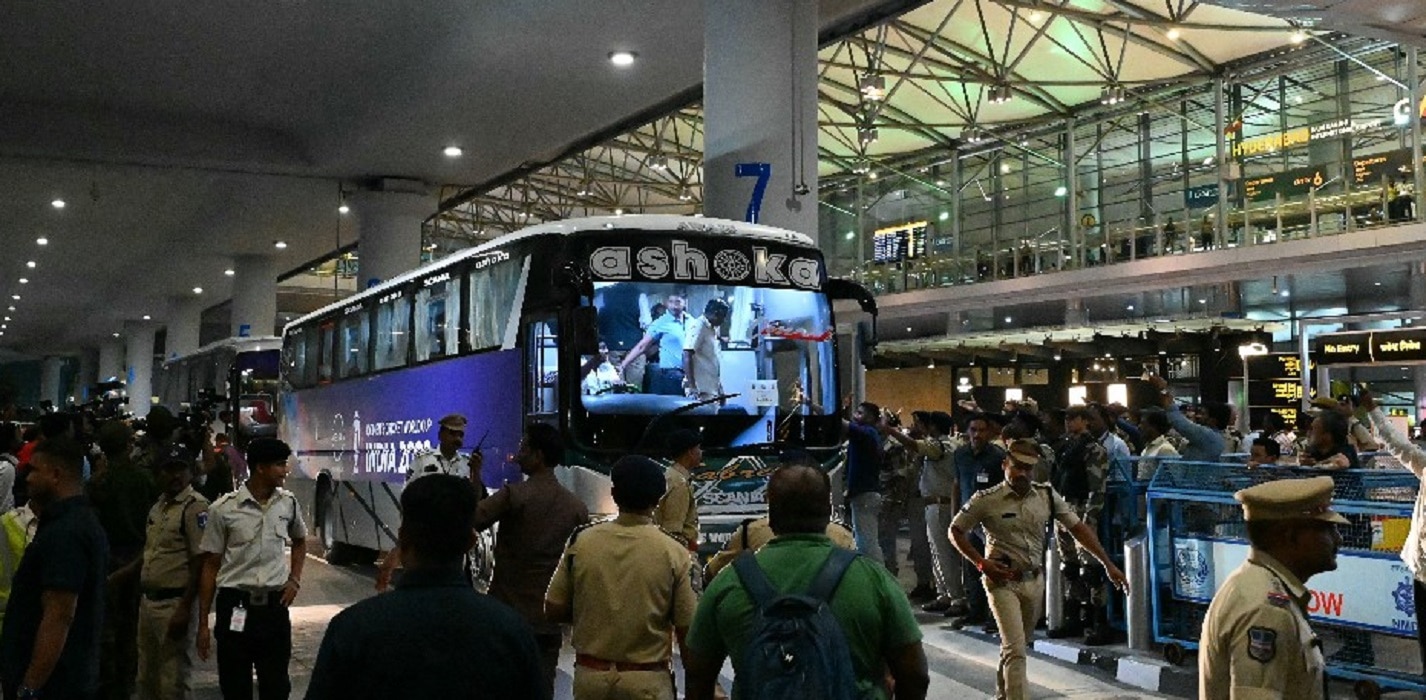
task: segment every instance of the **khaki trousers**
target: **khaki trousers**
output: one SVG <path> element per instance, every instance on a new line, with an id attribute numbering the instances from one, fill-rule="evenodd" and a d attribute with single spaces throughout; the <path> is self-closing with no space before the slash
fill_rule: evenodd
<path id="1" fill-rule="evenodd" d="M 1040 575 L 1028 580 L 996 583 L 983 579 L 991 610 L 998 626 L 1001 638 L 1001 651 L 997 679 L 997 700 L 1024 700 L 1029 698 L 1026 664 L 1027 647 L 1031 638 L 1044 601 L 1044 577 Z"/>
<path id="2" fill-rule="evenodd" d="M 197 623 L 196 604 L 190 612 L 190 619 L 185 638 L 171 641 L 167 636 L 168 623 L 180 603 L 179 597 L 156 602 L 143 598 L 139 608 L 137 639 L 138 663 L 137 687 L 139 700 L 188 700 L 192 697 L 191 680 L 195 651 Z"/>
<path id="3" fill-rule="evenodd" d="M 672 677 L 668 671 L 601 671 L 575 665 L 573 682 L 573 695 L 575 700 L 676 700 Z"/>

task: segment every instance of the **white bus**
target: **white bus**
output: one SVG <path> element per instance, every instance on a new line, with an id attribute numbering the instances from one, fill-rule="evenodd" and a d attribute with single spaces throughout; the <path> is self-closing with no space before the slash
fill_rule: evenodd
<path id="1" fill-rule="evenodd" d="M 230 416 L 225 427 L 234 445 L 243 448 L 255 437 L 276 437 L 277 431 L 280 338 L 268 336 L 231 338 L 211 343 L 190 354 L 165 361 L 156 383 L 161 403 L 176 412 L 206 407 L 216 419 L 219 413 L 227 412 Z"/>

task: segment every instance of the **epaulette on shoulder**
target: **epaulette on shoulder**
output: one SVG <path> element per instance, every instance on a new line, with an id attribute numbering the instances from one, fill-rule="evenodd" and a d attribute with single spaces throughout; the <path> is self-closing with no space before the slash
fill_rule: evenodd
<path id="1" fill-rule="evenodd" d="M 605 521 L 593 521 L 577 526 L 571 533 L 566 542 L 566 547 L 573 545 L 580 534 L 584 531 L 600 524 Z"/>
<path id="2" fill-rule="evenodd" d="M 219 496 L 220 497 L 211 503 L 211 507 L 219 507 L 225 505 L 236 498 L 237 490 L 225 493 Z"/>

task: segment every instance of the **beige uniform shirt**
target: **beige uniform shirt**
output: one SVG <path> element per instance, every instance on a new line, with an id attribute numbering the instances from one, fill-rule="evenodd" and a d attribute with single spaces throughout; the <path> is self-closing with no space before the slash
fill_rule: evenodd
<path id="1" fill-rule="evenodd" d="M 1140 480 L 1147 480 L 1151 478 L 1159 463 L 1159 459 L 1179 457 L 1179 452 L 1166 435 L 1162 435 L 1146 445 L 1141 454 L 1142 459 L 1138 461 L 1136 468 L 1136 478 Z"/>
<path id="2" fill-rule="evenodd" d="M 579 529 L 566 547 L 550 583 L 546 599 L 571 607 L 573 618 L 571 641 L 576 652 L 618 663 L 656 663 L 671 659 L 672 630 L 690 626 L 697 603 L 690 582 L 690 554 L 685 547 L 653 524 L 648 517 L 620 514 L 615 520 Z"/>
<path id="3" fill-rule="evenodd" d="M 1320 642 L 1311 629 L 1305 613 L 1310 594 L 1304 584 L 1269 555 L 1254 549 L 1246 562 L 1231 574 L 1212 600 L 1202 630 L 1199 654 L 1200 700 L 1312 700 L 1325 698 L 1324 679 L 1325 663 Z"/>
<path id="4" fill-rule="evenodd" d="M 657 505 L 653 518 L 654 522 L 666 532 L 682 539 L 686 546 L 693 548 L 697 546 L 699 535 L 699 522 L 697 508 L 690 482 L 690 473 L 680 465 L 675 464 L 666 470 L 666 492 Z"/>
<path id="5" fill-rule="evenodd" d="M 1047 528 L 1052 517 L 1066 529 L 1074 527 L 1080 520 L 1063 498 L 1047 484 L 1032 483 L 1032 488 L 1024 496 L 1018 495 L 1007 481 L 978 491 L 953 519 L 952 526 L 969 533 L 978 525 L 983 526 L 986 536 L 986 557 L 1006 563 L 1017 571 L 1036 571 L 1043 567 Z"/>
<path id="6" fill-rule="evenodd" d="M 700 397 L 709 397 L 722 394 L 720 348 L 717 328 L 713 326 L 704 318 L 700 317 L 688 325 L 685 335 L 683 347 L 685 351 L 692 351 L 693 355 L 690 365 L 691 377 Z"/>
<path id="7" fill-rule="evenodd" d="M 189 566 L 191 559 L 202 553 L 201 542 L 207 524 L 209 501 L 189 486 L 171 499 L 163 494 L 148 513 L 145 545 L 142 556 L 141 587 L 147 590 L 184 588 L 189 580 Z"/>
<path id="8" fill-rule="evenodd" d="M 290 575 L 289 549 L 294 540 L 305 539 L 307 533 L 295 495 L 286 489 L 277 488 L 265 504 L 257 502 L 245 484 L 237 490 L 224 495 L 209 507 L 207 524 L 201 544 L 202 551 L 222 555 L 217 580 L 218 587 L 273 589 L 282 587 Z"/>
<path id="9" fill-rule="evenodd" d="M 705 568 L 705 581 L 711 581 L 716 574 L 729 564 L 743 551 L 756 551 L 776 537 L 766 517 L 747 521 L 735 530 L 728 542 L 724 546 L 709 562 Z M 826 534 L 835 546 L 851 551 L 856 551 L 856 545 L 851 531 L 845 526 L 835 522 L 829 522 L 825 530 Z"/>

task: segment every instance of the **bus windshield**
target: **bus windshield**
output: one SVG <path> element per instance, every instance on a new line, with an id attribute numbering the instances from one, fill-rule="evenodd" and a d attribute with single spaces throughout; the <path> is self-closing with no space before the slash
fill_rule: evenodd
<path id="1" fill-rule="evenodd" d="M 837 419 L 834 330 L 827 297 L 818 291 L 726 285 L 707 285 L 625 281 L 595 284 L 594 304 L 598 313 L 600 353 L 580 357 L 580 403 L 589 421 L 591 446 L 632 448 L 669 426 L 649 425 L 649 421 L 662 416 L 676 416 L 680 424 L 692 423 L 703 429 L 709 446 L 736 447 L 774 443 L 789 439 L 816 444 L 836 442 L 824 425 Z"/>

